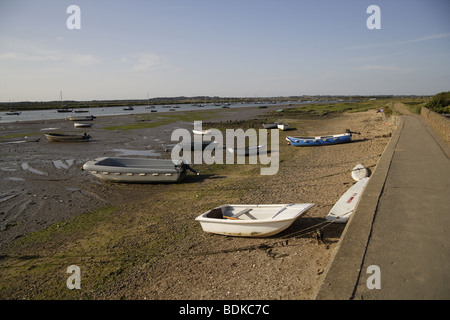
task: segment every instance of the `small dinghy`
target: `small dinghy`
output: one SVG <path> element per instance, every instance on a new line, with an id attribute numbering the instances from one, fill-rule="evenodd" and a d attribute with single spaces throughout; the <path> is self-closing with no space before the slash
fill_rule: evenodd
<path id="1" fill-rule="evenodd" d="M 196 174 L 200 174 L 191 168 L 188 164 L 183 161 L 175 162 L 171 160 L 159 159 L 131 158 L 119 158 L 103 157 L 85 163 L 81 169 L 88 171 L 92 174 L 103 180 L 116 182 L 135 183 L 162 183 L 166 182 L 171 183 L 178 182 L 185 178 L 188 169 Z"/>
<path id="2" fill-rule="evenodd" d="M 191 131 L 195 134 L 202 135 L 207 135 L 211 134 L 211 130 L 207 129 L 209 130 L 193 130 Z"/>
<path id="3" fill-rule="evenodd" d="M 60 113 L 67 113 L 72 112 L 72 109 L 63 108 L 61 109 L 57 109 L 57 112 Z"/>
<path id="4" fill-rule="evenodd" d="M 326 145 L 350 142 L 351 140 L 352 134 L 348 129 L 345 133 L 341 134 L 329 135 L 325 136 L 307 137 L 294 137 L 289 136 L 285 138 L 291 146 L 317 146 Z"/>
<path id="5" fill-rule="evenodd" d="M 367 177 L 369 173 L 367 168 L 366 168 L 361 164 L 357 164 L 352 170 L 352 177 L 355 181 L 359 181 L 364 178 Z"/>
<path id="6" fill-rule="evenodd" d="M 49 142 L 86 142 L 90 140 L 91 136 L 85 133 L 82 135 L 72 135 L 56 133 L 46 133 L 45 135 Z"/>
<path id="7" fill-rule="evenodd" d="M 88 123 L 84 122 L 85 123 L 79 123 L 75 122 L 74 125 L 74 127 L 79 128 L 87 127 L 91 127 L 92 125 L 92 123 Z"/>
<path id="8" fill-rule="evenodd" d="M 9 115 L 19 115 L 22 113 L 18 111 L 9 111 L 11 112 L 7 112 L 4 114 Z"/>
<path id="9" fill-rule="evenodd" d="M 335 204 L 332 208 L 329 213 L 326 217 L 327 220 L 333 221 L 339 223 L 345 223 L 349 219 L 357 205 L 365 187 L 370 177 L 365 177 L 360 180 L 347 190 Z"/>
<path id="10" fill-rule="evenodd" d="M 88 115 L 90 116 L 71 116 L 67 118 L 68 120 L 75 121 L 91 121 L 95 119 L 96 117 L 92 115 Z"/>
<path id="11" fill-rule="evenodd" d="M 276 129 L 278 127 L 278 123 L 270 123 L 266 124 L 263 124 L 264 129 Z"/>
<path id="12" fill-rule="evenodd" d="M 277 128 L 283 131 L 287 130 L 291 127 L 287 124 L 283 123 L 266 123 L 268 124 L 263 124 L 264 129 L 277 129 Z"/>
<path id="13" fill-rule="evenodd" d="M 278 129 L 279 129 L 283 131 L 288 130 L 290 127 L 288 124 L 280 123 L 277 125 Z"/>
<path id="14" fill-rule="evenodd" d="M 241 148 L 230 148 L 232 147 L 227 148 L 227 151 L 233 154 L 237 154 L 239 156 L 245 156 L 256 155 L 260 154 L 265 153 L 265 145 L 258 145 L 256 146 L 252 146 Z"/>
<path id="15" fill-rule="evenodd" d="M 277 234 L 287 228 L 299 217 L 308 211 L 315 204 L 311 203 L 303 204 L 270 204 L 248 205 L 224 205 L 213 209 L 202 214 L 195 219 L 200 222 L 202 229 L 206 232 L 231 236 L 254 237 L 265 237 Z"/>
<path id="16" fill-rule="evenodd" d="M 218 144 L 218 142 L 214 141 L 200 141 L 202 142 L 198 142 L 182 143 L 178 145 L 178 146 L 182 148 L 187 151 L 189 151 L 188 150 L 193 152 L 199 150 L 205 150 L 209 145 L 213 146 L 210 148 L 215 148 Z"/>

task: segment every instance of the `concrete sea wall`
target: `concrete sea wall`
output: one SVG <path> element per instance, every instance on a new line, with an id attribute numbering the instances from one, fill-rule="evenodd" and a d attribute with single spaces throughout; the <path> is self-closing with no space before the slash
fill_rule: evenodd
<path id="1" fill-rule="evenodd" d="M 449 118 L 445 116 L 432 111 L 425 107 L 422 107 L 421 112 L 421 116 L 425 118 L 429 124 L 433 127 L 436 132 L 442 136 L 445 142 L 450 143 L 450 120 Z"/>

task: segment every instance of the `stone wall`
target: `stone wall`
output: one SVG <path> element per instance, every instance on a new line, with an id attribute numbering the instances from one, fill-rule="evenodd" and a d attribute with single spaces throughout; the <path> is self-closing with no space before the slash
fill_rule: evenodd
<path id="1" fill-rule="evenodd" d="M 435 130 L 438 133 L 442 136 L 445 142 L 450 143 L 450 119 L 445 116 L 442 115 L 430 110 L 426 107 L 422 107 L 421 112 L 421 114 Z"/>

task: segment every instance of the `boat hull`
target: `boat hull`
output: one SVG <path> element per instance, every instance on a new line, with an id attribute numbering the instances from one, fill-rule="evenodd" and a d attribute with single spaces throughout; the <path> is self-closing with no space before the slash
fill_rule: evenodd
<path id="1" fill-rule="evenodd" d="M 50 134 L 45 134 L 46 137 L 49 142 L 87 142 L 91 139 L 91 135 L 69 135 L 53 133 L 48 133 Z"/>
<path id="2" fill-rule="evenodd" d="M 172 183 L 181 181 L 187 175 L 186 168 L 182 165 L 175 164 L 172 160 L 152 159 L 130 158 L 112 158 L 104 157 L 87 162 L 82 166 L 83 170 L 88 171 L 95 176 L 105 181 L 129 183 Z"/>
<path id="3" fill-rule="evenodd" d="M 74 126 L 74 127 L 79 128 L 91 127 L 92 125 L 92 123 L 76 123 L 75 121 Z"/>
<path id="4" fill-rule="evenodd" d="M 259 145 L 257 146 L 253 146 L 241 148 L 227 148 L 227 151 L 232 154 L 235 154 L 239 156 L 248 156 L 262 154 L 266 153 L 266 149 L 265 145 Z"/>
<path id="5" fill-rule="evenodd" d="M 315 204 L 308 203 L 306 204 L 291 204 L 269 205 L 225 205 L 206 212 L 195 219 L 200 222 L 202 229 L 206 232 L 230 236 L 249 237 L 268 237 L 279 233 L 291 226 L 294 221 L 312 207 Z M 236 212 L 248 210 L 251 209 L 251 211 L 238 218 L 240 219 L 233 219 L 233 216 L 239 216 Z M 213 216 L 218 213 L 219 211 L 219 216 Z M 221 218 L 219 210 L 222 214 Z"/>
<path id="6" fill-rule="evenodd" d="M 332 135 L 327 136 L 309 137 L 291 137 L 289 136 L 285 139 L 293 146 L 317 146 L 335 144 L 342 143 L 346 143 L 351 141 L 351 133 L 345 133 L 344 134 Z"/>
<path id="7" fill-rule="evenodd" d="M 95 119 L 95 116 L 91 115 L 89 116 L 74 116 L 68 117 L 68 120 L 75 121 L 91 121 Z"/>

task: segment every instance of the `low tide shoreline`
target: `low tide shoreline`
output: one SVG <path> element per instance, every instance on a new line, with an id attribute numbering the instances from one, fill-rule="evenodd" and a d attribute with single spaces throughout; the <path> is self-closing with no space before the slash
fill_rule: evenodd
<path id="1" fill-rule="evenodd" d="M 325 227 L 325 217 L 332 206 L 353 182 L 350 171 L 358 162 L 373 170 L 396 126 L 372 110 L 358 113 L 345 113 L 330 117 L 304 119 L 287 117 L 275 113 L 273 109 L 243 108 L 178 114 L 176 121 L 150 120 L 137 115 L 96 118 L 93 127 L 85 130 L 94 138 L 90 143 L 56 145 L 48 142 L 43 136 L 44 131 L 76 131 L 70 121 L 49 120 L 44 122 L 10 123 L 2 125 L 2 167 L 0 172 L 2 207 L 0 218 L 0 264 L 3 282 L 0 291 L 1 299 L 310 299 L 345 226 L 336 224 Z M 288 122 L 293 130 L 280 132 L 280 169 L 275 176 L 259 176 L 259 165 L 199 165 L 201 176 L 189 175 L 182 183 L 174 185 L 131 185 L 106 183 L 79 169 L 84 162 L 102 156 L 133 155 L 169 158 L 167 150 L 174 142 L 170 140 L 170 133 L 177 128 L 192 129 L 192 121 L 201 120 L 208 126 L 222 129 L 227 126 L 256 125 L 266 119 Z M 237 238 L 206 234 L 193 218 L 213 207 L 227 203 L 293 203 L 315 202 L 316 206 L 283 233 L 267 239 Z M 286 144 L 285 135 L 341 133 L 346 129 L 359 132 L 352 143 L 316 148 L 295 148 Z M 84 272 L 82 290 L 67 290 L 65 268 L 73 264 L 79 265 Z M 128 125 L 143 124 L 125 131 Z M 33 274 L 31 278 L 20 278 L 24 274 Z M 160 124 L 144 126 L 152 121 Z"/>

